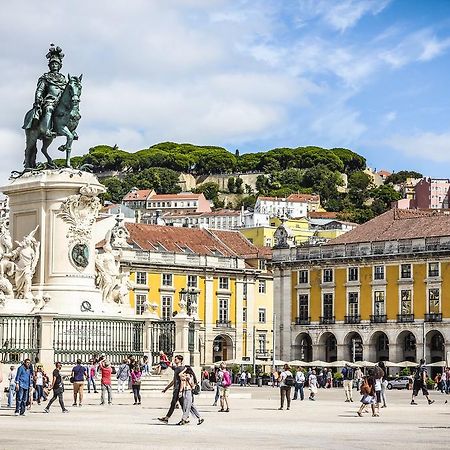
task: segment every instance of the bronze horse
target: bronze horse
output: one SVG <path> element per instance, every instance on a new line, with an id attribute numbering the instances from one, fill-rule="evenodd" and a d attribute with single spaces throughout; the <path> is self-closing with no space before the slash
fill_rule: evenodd
<path id="1" fill-rule="evenodd" d="M 66 143 L 57 148 L 59 150 L 66 153 L 65 163 L 66 167 L 71 167 L 70 160 L 72 141 L 79 139 L 75 131 L 81 117 L 79 111 L 79 105 L 82 87 L 81 85 L 82 75 L 78 77 L 68 75 L 68 82 L 52 115 L 53 125 L 52 129 L 55 136 L 66 136 Z M 26 139 L 26 144 L 24 165 L 25 169 L 36 168 L 37 144 L 37 140 L 42 140 L 42 146 L 41 150 L 47 160 L 47 166 L 51 168 L 57 168 L 47 151 L 54 138 L 45 136 L 40 132 L 39 122 L 35 120 L 31 128 L 25 129 Z M 25 116 L 24 123 L 29 123 L 34 112 L 32 108 Z"/>

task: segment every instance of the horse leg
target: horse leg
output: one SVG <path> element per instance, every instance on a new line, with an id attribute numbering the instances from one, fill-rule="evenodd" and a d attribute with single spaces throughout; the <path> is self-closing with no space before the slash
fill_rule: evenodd
<path id="1" fill-rule="evenodd" d="M 32 168 L 36 167 L 36 159 L 37 149 L 36 145 L 38 137 L 38 131 L 31 129 L 25 130 L 26 140 L 25 156 L 24 163 L 24 168 Z"/>
<path id="2" fill-rule="evenodd" d="M 58 134 L 66 136 L 67 139 L 65 145 L 61 145 L 58 149 L 58 150 L 67 152 L 66 153 L 66 167 L 71 167 L 70 160 L 71 150 L 71 146 L 74 139 L 74 137 L 72 133 L 66 125 L 59 130 Z"/>
<path id="3" fill-rule="evenodd" d="M 56 168 L 56 167 L 52 159 L 48 153 L 47 150 L 49 146 L 53 140 L 53 138 L 43 137 L 42 141 L 43 143 L 41 150 L 41 151 L 46 158 L 47 159 L 47 163 L 50 168 Z"/>

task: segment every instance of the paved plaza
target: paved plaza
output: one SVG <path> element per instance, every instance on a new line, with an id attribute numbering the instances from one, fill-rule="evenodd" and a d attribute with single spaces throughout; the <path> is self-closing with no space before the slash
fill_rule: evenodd
<path id="1" fill-rule="evenodd" d="M 450 404 L 444 404 L 447 396 L 433 392 L 432 397 L 437 401 L 429 407 L 424 398 L 419 395 L 418 406 L 410 406 L 410 391 L 388 391 L 389 406 L 381 411 L 380 417 L 374 418 L 367 414 L 360 418 L 356 414 L 359 395 L 354 391 L 355 403 L 345 403 L 343 389 L 320 390 L 315 401 L 294 401 L 290 411 L 279 411 L 279 390 L 270 387 L 256 388 L 245 388 L 233 387 L 230 413 L 218 413 L 218 408 L 212 406 L 213 399 L 210 393 L 200 395 L 195 401 L 206 421 L 198 427 L 194 418 L 189 425 L 183 427 L 174 425 L 181 417 L 180 410 L 176 410 L 169 425 L 161 424 L 156 418 L 164 415 L 170 402 L 170 395 L 155 394 L 143 397 L 143 406 L 132 406 L 132 394 L 117 395 L 113 406 L 99 406 L 97 394 L 87 394 L 82 408 L 69 407 L 70 414 L 62 414 L 56 401 L 49 415 L 42 413 L 43 406 L 34 406 L 26 417 L 15 417 L 12 410 L 2 407 L 0 412 L 1 434 L 0 449 L 26 448 L 43 449 L 54 449 L 105 448 L 192 448 L 334 448 L 338 449 L 361 448 L 447 448 L 450 435 Z M 65 392 L 66 405 L 71 405 L 71 393 Z"/>

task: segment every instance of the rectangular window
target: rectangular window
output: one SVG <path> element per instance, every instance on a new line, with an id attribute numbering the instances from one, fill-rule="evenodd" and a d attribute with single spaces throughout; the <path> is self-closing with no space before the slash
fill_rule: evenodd
<path id="1" fill-rule="evenodd" d="M 384 266 L 375 266 L 374 269 L 374 279 L 377 280 L 384 280 L 385 276 L 385 271 Z"/>
<path id="2" fill-rule="evenodd" d="M 348 269 L 348 281 L 358 281 L 359 277 L 359 272 L 358 267 L 351 267 L 349 268 Z"/>
<path id="3" fill-rule="evenodd" d="M 267 264 L 265 259 L 260 259 L 259 258 L 258 263 L 259 270 L 266 270 Z"/>
<path id="4" fill-rule="evenodd" d="M 309 318 L 309 308 L 308 295 L 306 294 L 300 294 L 299 297 L 299 303 L 298 307 L 299 315 L 300 320 L 308 320 Z"/>
<path id="5" fill-rule="evenodd" d="M 172 316 L 172 297 L 168 296 L 163 296 L 161 302 L 161 318 L 164 320 L 171 320 Z"/>
<path id="6" fill-rule="evenodd" d="M 431 262 L 433 263 L 428 263 L 428 277 L 439 277 L 439 263 L 437 262 Z"/>
<path id="7" fill-rule="evenodd" d="M 307 284 L 308 282 L 309 277 L 308 270 L 300 270 L 298 273 L 298 283 L 301 284 Z"/>
<path id="8" fill-rule="evenodd" d="M 401 290 L 401 301 L 400 310 L 402 315 L 412 314 L 412 291 L 410 290 Z"/>
<path id="9" fill-rule="evenodd" d="M 172 274 L 164 273 L 162 275 L 162 285 L 165 286 L 172 286 L 173 284 L 173 276 Z"/>
<path id="10" fill-rule="evenodd" d="M 384 315 L 385 313 L 385 292 L 383 291 L 375 291 L 374 294 L 374 315 Z"/>
<path id="11" fill-rule="evenodd" d="M 427 311 L 431 314 L 440 312 L 440 289 L 436 288 L 432 288 L 434 289 L 429 289 L 428 293 L 429 305 L 429 311 Z"/>
<path id="12" fill-rule="evenodd" d="M 220 323 L 227 323 L 228 321 L 228 300 L 226 299 L 219 299 L 219 308 L 218 312 L 219 316 L 218 318 Z"/>
<path id="13" fill-rule="evenodd" d="M 323 281 L 324 283 L 329 282 L 333 282 L 333 269 L 324 269 L 323 272 Z"/>
<path id="14" fill-rule="evenodd" d="M 401 264 L 401 278 L 404 279 L 410 279 L 412 274 L 412 269 L 411 264 Z"/>
<path id="15" fill-rule="evenodd" d="M 146 310 L 145 303 L 147 299 L 145 294 L 136 294 L 136 314 L 138 315 L 142 315 L 145 311 Z"/>
<path id="16" fill-rule="evenodd" d="M 349 292 L 348 295 L 348 315 L 354 317 L 359 315 L 358 292 Z"/>
<path id="17" fill-rule="evenodd" d="M 188 288 L 197 288 L 198 286 L 198 279 L 197 275 L 188 275 L 187 284 Z"/>
<path id="18" fill-rule="evenodd" d="M 260 353 L 266 353 L 266 335 L 264 334 L 259 334 L 258 337 L 258 349 Z"/>
<path id="19" fill-rule="evenodd" d="M 258 287 L 260 295 L 261 294 L 265 294 L 266 292 L 266 280 L 259 280 L 259 287 Z"/>
<path id="20" fill-rule="evenodd" d="M 247 282 L 244 282 L 243 287 L 243 295 L 244 299 L 247 299 L 248 291 L 248 286 Z"/>
<path id="21" fill-rule="evenodd" d="M 323 294 L 323 314 L 324 318 L 332 318 L 333 316 L 333 294 L 331 293 L 327 293 Z"/>
<path id="22" fill-rule="evenodd" d="M 143 285 L 147 285 L 147 273 L 145 272 L 136 272 L 136 284 Z"/>
<path id="23" fill-rule="evenodd" d="M 229 288 L 229 278 L 227 277 L 219 277 L 219 289 L 226 290 L 230 289 Z"/>
<path id="24" fill-rule="evenodd" d="M 266 309 L 264 308 L 259 308 L 258 311 L 258 319 L 259 323 L 265 323 L 266 321 Z"/>
<path id="25" fill-rule="evenodd" d="M 245 324 L 247 321 L 247 308 L 244 307 L 243 310 L 243 319 L 242 319 Z"/>

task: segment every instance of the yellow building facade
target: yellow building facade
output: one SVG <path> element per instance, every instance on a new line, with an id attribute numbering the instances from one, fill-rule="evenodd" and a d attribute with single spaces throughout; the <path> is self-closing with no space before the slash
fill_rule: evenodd
<path id="1" fill-rule="evenodd" d="M 188 291 L 192 317 L 200 321 L 200 361 L 203 366 L 217 361 L 247 358 L 270 359 L 272 354 L 273 326 L 273 276 L 267 268 L 268 252 L 261 252 L 237 232 L 179 228 L 138 224 L 130 224 L 131 238 L 146 232 L 145 238 L 139 242 L 142 248 L 122 251 L 121 265 L 128 271 L 134 288 L 129 297 L 131 305 L 138 316 L 152 313 L 154 317 L 169 322 L 180 310 L 180 294 Z M 169 241 L 178 248 L 177 252 L 169 251 Z M 144 240 L 153 244 L 144 249 L 141 244 Z"/>
<path id="2" fill-rule="evenodd" d="M 424 356 L 430 362 L 446 360 L 450 341 L 450 218 L 418 212 L 392 210 L 322 246 L 285 247 L 274 251 L 274 272 L 275 312 L 280 318 L 281 327 L 276 330 L 279 336 L 281 358 L 310 360 L 319 359 L 326 361 L 344 360 L 351 361 L 364 360 L 417 361 Z"/>

